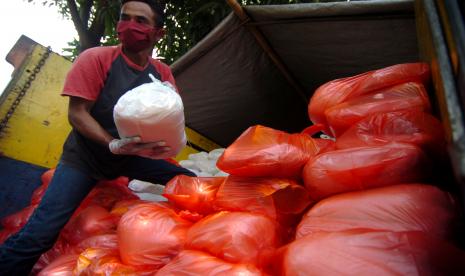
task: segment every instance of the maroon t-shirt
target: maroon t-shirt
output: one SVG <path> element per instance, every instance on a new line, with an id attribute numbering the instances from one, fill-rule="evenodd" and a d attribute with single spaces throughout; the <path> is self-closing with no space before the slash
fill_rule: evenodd
<path id="1" fill-rule="evenodd" d="M 129 60 L 121 50 L 121 46 L 91 48 L 85 51 L 76 59 L 66 78 L 62 95 L 80 97 L 95 102 L 90 113 L 99 124 L 115 138 L 119 138 L 113 117 L 113 109 L 120 97 L 128 91 L 142 84 L 151 82 L 149 74 L 154 75 L 157 79 L 175 84 L 170 68 L 166 64 L 151 58 L 145 67 L 138 66 Z M 61 162 L 74 167 L 90 174 L 97 179 L 117 177 L 122 168 L 133 156 L 115 155 L 110 152 L 107 146 L 101 145 L 85 137 L 73 128 L 64 144 Z"/>

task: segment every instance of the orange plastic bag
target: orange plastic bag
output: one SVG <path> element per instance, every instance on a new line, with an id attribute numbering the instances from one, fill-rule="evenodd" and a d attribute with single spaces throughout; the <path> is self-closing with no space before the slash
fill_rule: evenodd
<path id="1" fill-rule="evenodd" d="M 31 205 L 39 204 L 41 200 L 46 191 L 55 172 L 55 169 L 50 169 L 43 173 L 41 177 L 42 185 L 36 189 L 34 191 L 32 195 L 31 201 Z"/>
<path id="2" fill-rule="evenodd" d="M 320 200 L 331 195 L 370 188 L 413 182 L 423 182 L 428 175 L 429 167 L 428 160 L 422 150 L 414 145 L 397 143 L 393 143 L 384 146 L 360 147 L 333 151 L 321 154 L 308 162 L 303 171 L 303 177 L 305 185 L 312 199 L 316 200 Z"/>
<path id="3" fill-rule="evenodd" d="M 73 272 L 76 266 L 78 255 L 74 254 L 70 254 L 66 255 L 60 256 L 38 273 L 38 276 L 54 276 L 73 275 Z"/>
<path id="4" fill-rule="evenodd" d="M 406 110 L 414 110 L 430 112 L 430 105 L 427 93 L 422 84 L 410 82 L 391 87 L 365 95 L 351 99 L 327 109 L 325 115 L 332 134 L 336 137 L 340 136 L 350 127 L 361 120 L 369 116 L 374 114 Z"/>
<path id="5" fill-rule="evenodd" d="M 421 184 L 404 184 L 337 195 L 321 201 L 308 211 L 297 228 L 296 237 L 298 239 L 309 234 L 320 232 L 332 232 L 359 229 L 378 231 L 392 231 L 396 232 L 409 231 L 419 231 L 441 238 L 447 238 L 451 236 L 457 218 L 455 202 L 449 194 L 433 186 Z"/>
<path id="6" fill-rule="evenodd" d="M 351 77 L 337 79 L 324 84 L 317 89 L 311 99 L 308 108 L 309 119 L 315 124 L 322 124 L 327 126 L 325 111 L 330 108 L 351 98 L 399 84 L 407 82 L 414 82 L 425 83 L 429 80 L 430 71 L 427 63 L 408 63 L 395 65 L 381 69 L 371 71 Z M 328 128 L 325 133 L 330 134 Z"/>
<path id="7" fill-rule="evenodd" d="M 304 134 L 292 134 L 258 125 L 248 129 L 228 147 L 219 159 L 217 163 L 218 168 L 232 175 L 243 176 L 264 177 L 282 177 L 299 178 L 303 167 L 310 158 L 321 152 L 320 144 L 316 142 L 310 137 Z"/>
<path id="8" fill-rule="evenodd" d="M 139 199 L 128 187 L 128 177 L 120 177 L 116 179 L 110 180 L 100 181 L 97 185 L 89 194 L 83 201 L 80 206 L 80 210 L 84 208 L 91 205 L 98 205 L 108 210 L 110 210 L 116 202 L 124 200 L 128 200 Z"/>
<path id="9" fill-rule="evenodd" d="M 183 248 L 187 232 L 192 223 L 181 218 L 172 210 L 163 205 L 152 203 L 150 204 L 139 204 L 127 212 L 121 219 L 117 229 L 121 259 L 126 264 L 136 266 L 147 266 L 153 269 L 162 267 L 180 252 Z"/>
<path id="10" fill-rule="evenodd" d="M 197 212 L 203 214 L 209 214 L 213 212 L 213 203 L 216 197 L 216 194 L 220 186 L 224 181 L 225 177 L 191 177 L 183 175 L 178 175 L 166 184 L 163 196 L 167 198 L 172 203 L 177 207 L 181 209 L 186 209 L 193 212 Z"/>
<path id="11" fill-rule="evenodd" d="M 96 263 L 99 258 L 110 256 L 118 256 L 118 249 L 96 248 L 87 248 L 79 255 L 76 264 L 74 271 L 74 275 L 91 275 L 90 272 L 93 263 Z"/>
<path id="12" fill-rule="evenodd" d="M 78 273 L 76 270 L 74 275 L 87 276 L 85 275 L 92 276 L 122 275 L 127 276 L 148 276 L 155 275 L 156 270 L 152 269 L 137 268 L 132 266 L 126 265 L 122 263 L 117 253 L 113 252 L 109 252 L 108 254 L 103 254 L 94 258 L 87 259 L 89 254 L 92 256 L 92 250 L 101 250 L 99 249 L 88 249 L 80 255 L 77 265 L 77 269 L 79 266 L 81 269 Z"/>
<path id="13" fill-rule="evenodd" d="M 301 214 L 311 203 L 310 197 L 305 188 L 299 185 L 294 180 L 279 178 L 257 178 L 247 177 L 229 176 L 221 186 L 218 191 L 215 203 L 216 208 L 220 210 L 235 211 L 246 211 L 265 215 L 275 220 L 279 220 L 288 215 L 294 215 Z"/>
<path id="14" fill-rule="evenodd" d="M 464 252 L 447 243 L 430 237 L 420 232 L 378 232 L 346 231 L 344 232 L 326 233 L 322 232 L 306 236 L 293 242 L 286 247 L 280 250 L 272 264 L 276 275 L 462 275 L 465 270 L 465 256 Z"/>
<path id="15" fill-rule="evenodd" d="M 358 122 L 351 127 L 341 136 L 336 140 L 336 148 L 341 149 L 364 146 L 378 146 L 387 144 L 391 142 L 398 142 L 415 144 L 428 152 L 433 152 L 437 155 L 441 155 L 444 150 L 445 144 L 445 136 L 441 122 L 432 115 L 421 111 L 416 110 L 410 111 L 404 111 L 375 114 L 364 119 Z"/>
<path id="16" fill-rule="evenodd" d="M 35 210 L 37 206 L 38 205 L 31 205 L 26 207 L 20 211 L 12 214 L 3 218 L 1 221 L 1 225 L 6 229 L 15 230 L 15 232 L 19 231 L 27 222 L 30 217 Z"/>
<path id="17" fill-rule="evenodd" d="M 104 208 L 100 206 L 91 205 L 81 211 L 72 217 L 64 228 L 61 233 L 62 237 L 71 244 L 75 245 L 89 237 L 96 235 L 114 233 L 118 222 L 118 218 L 112 215 Z"/>
<path id="18" fill-rule="evenodd" d="M 137 199 L 133 199 L 131 200 L 123 200 L 116 202 L 110 212 L 113 215 L 120 218 L 127 212 L 137 205 L 141 204 L 150 203 L 147 201 Z"/>
<path id="19" fill-rule="evenodd" d="M 81 252 L 76 252 L 73 250 L 73 246 L 72 246 L 60 236 L 58 240 L 57 240 L 52 248 L 46 252 L 42 254 L 38 261 L 36 262 L 34 266 L 31 275 L 35 275 L 53 262 L 58 258 L 61 256 L 66 255 L 73 255 L 78 254 Z"/>
<path id="20" fill-rule="evenodd" d="M 73 275 L 87 276 L 125 275 L 128 276 L 133 276 L 154 275 L 155 271 L 153 270 L 137 268 L 127 265 L 122 264 L 119 257 L 119 253 L 117 249 L 99 248 L 88 248 L 79 255 Z"/>
<path id="21" fill-rule="evenodd" d="M 209 216 L 199 221 L 190 228 L 187 235 L 186 248 L 196 250 L 207 252 L 226 261 L 236 263 L 251 263 L 258 266 L 265 254 L 275 250 L 278 245 L 278 241 L 276 223 L 270 219 L 262 215 L 242 212 L 220 212 Z"/>
<path id="22" fill-rule="evenodd" d="M 203 252 L 188 250 L 184 250 L 175 258 L 169 263 L 157 272 L 156 276 L 190 275 L 192 276 L 196 275 L 201 276 L 205 275 L 214 276 L 232 275 L 251 276 L 259 276 L 264 275 L 255 266 L 248 264 L 235 264 L 229 263 Z"/>
<path id="23" fill-rule="evenodd" d="M 97 248 L 114 249 L 118 249 L 118 238 L 116 234 L 105 234 L 101 235 L 96 235 L 88 238 L 80 242 L 79 244 L 72 248 L 72 251 L 79 254 L 88 248 Z"/>
<path id="24" fill-rule="evenodd" d="M 88 248 L 98 248 L 118 250 L 117 234 L 106 234 L 104 235 L 99 235 L 90 237 L 84 240 L 78 244 L 74 246 L 71 245 L 65 240 L 60 236 L 58 240 L 52 248 L 41 256 L 34 266 L 32 275 L 35 275 L 37 273 L 33 273 L 40 271 L 51 263 L 56 259 L 61 256 L 67 254 L 76 254 L 78 255 Z"/>

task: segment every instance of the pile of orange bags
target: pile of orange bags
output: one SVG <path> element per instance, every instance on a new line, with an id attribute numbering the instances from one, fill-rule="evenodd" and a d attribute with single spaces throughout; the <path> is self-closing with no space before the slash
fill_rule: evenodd
<path id="1" fill-rule="evenodd" d="M 419 86 L 428 82 L 430 75 L 429 65 L 425 63 L 411 63 L 409 64 L 400 64 L 377 70 L 371 71 L 358 75 L 334 80 L 320 86 L 313 95 L 308 106 L 308 111 L 310 119 L 314 124 L 323 124 L 326 128 L 327 134 L 331 134 L 326 115 L 327 110 L 350 100 L 354 100 L 358 97 L 375 93 L 380 90 L 410 82 L 415 82 Z"/>
<path id="2" fill-rule="evenodd" d="M 334 274 L 361 275 L 396 274 L 447 275 L 465 272 L 465 253 L 454 245 L 460 219 L 457 214 L 457 204 L 451 195 L 434 185 L 430 173 L 444 156 L 445 142 L 441 122 L 429 113 L 431 108 L 424 86 L 429 80 L 428 64 L 415 63 L 398 65 L 327 83 L 318 88 L 309 105 L 309 116 L 315 124 L 301 133 L 292 134 L 258 125 L 249 128 L 228 147 L 216 165 L 230 176 L 224 177 L 199 177 L 177 176 L 168 183 L 163 194 L 169 202 L 143 202 L 127 193 L 127 178 L 101 183 L 84 201 L 62 232 L 54 248 L 42 256 L 35 269 L 42 275 L 73 274 L 78 275 L 329 275 Z M 310 134 L 319 129 L 336 137 L 332 139 L 313 138 Z M 38 190 L 35 202 L 41 196 Z"/>

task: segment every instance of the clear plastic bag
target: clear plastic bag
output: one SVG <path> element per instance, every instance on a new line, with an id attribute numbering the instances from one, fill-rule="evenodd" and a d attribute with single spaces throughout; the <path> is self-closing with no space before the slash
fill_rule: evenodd
<path id="1" fill-rule="evenodd" d="M 184 109 L 181 97 L 172 86 L 161 82 L 150 75 L 153 82 L 143 84 L 125 93 L 118 101 L 114 108 L 114 120 L 120 137 L 127 137 L 140 136 L 143 142 L 152 142 L 165 141 L 171 150 L 158 157 L 162 159 L 176 156 L 186 145 L 187 139 L 185 132 L 184 113 Z"/>

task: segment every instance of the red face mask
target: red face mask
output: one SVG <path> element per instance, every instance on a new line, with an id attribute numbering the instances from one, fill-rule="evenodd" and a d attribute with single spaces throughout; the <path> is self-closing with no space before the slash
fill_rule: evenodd
<path id="1" fill-rule="evenodd" d="M 119 21 L 117 25 L 117 29 L 118 37 L 121 42 L 126 49 L 134 52 L 138 52 L 153 46 L 160 38 L 160 29 L 155 28 L 150 26 L 132 21 Z"/>

